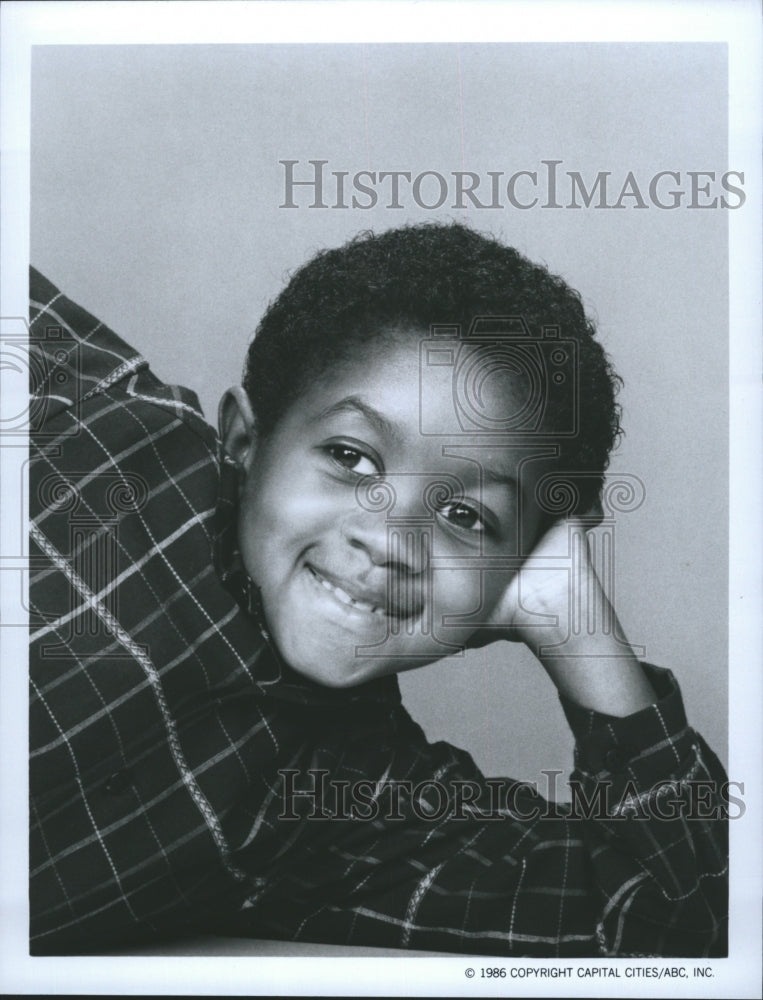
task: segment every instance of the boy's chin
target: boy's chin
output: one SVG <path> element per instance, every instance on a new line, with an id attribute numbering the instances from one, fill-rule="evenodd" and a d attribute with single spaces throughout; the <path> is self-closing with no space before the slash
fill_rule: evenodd
<path id="1" fill-rule="evenodd" d="M 312 681 L 323 686 L 338 689 L 345 689 L 355 687 L 388 673 L 394 672 L 391 670 L 384 671 L 377 669 L 359 670 L 348 667 L 334 667 L 330 672 L 315 664 L 309 663 L 304 663 L 294 666 L 295 671 Z"/>
<path id="2" fill-rule="evenodd" d="M 279 650 L 283 658 L 296 672 L 321 685 L 333 688 L 351 688 L 382 677 L 418 668 L 441 658 L 445 653 L 435 651 L 418 655 L 371 654 L 365 655 L 357 653 L 354 645 L 350 650 L 321 649 L 312 644 L 302 650 L 292 642 Z"/>

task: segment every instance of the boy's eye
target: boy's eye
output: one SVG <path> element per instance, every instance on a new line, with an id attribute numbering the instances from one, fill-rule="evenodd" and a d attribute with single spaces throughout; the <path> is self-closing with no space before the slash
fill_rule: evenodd
<path id="1" fill-rule="evenodd" d="M 370 475 L 376 475 L 380 472 L 374 461 L 357 449 L 344 445 L 330 445 L 327 450 L 333 460 L 346 469 L 361 476 Z"/>
<path id="2" fill-rule="evenodd" d="M 441 508 L 441 515 L 449 522 L 453 525 L 462 529 L 477 532 L 482 532 L 486 529 L 484 523 L 478 512 L 473 508 L 463 503 L 452 503 Z"/>

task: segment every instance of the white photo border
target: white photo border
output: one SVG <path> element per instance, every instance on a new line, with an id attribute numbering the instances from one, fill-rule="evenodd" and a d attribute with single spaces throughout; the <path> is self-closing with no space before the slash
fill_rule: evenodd
<path id="1" fill-rule="evenodd" d="M 605 2 L 578 3 L 550 2 L 377 2 L 290 0 L 283 2 L 19 2 L 2 7 L 2 147 L 0 281 L 4 324 L 26 316 L 29 251 L 29 171 L 30 65 L 31 45 L 230 42 L 664 41 L 727 42 L 729 57 L 729 166 L 745 172 L 746 209 L 728 214 L 730 246 L 730 401 L 729 648 L 730 776 L 745 778 L 745 817 L 731 825 L 731 922 L 729 958 L 703 961 L 713 977 L 685 980 L 649 979 L 649 996 L 744 997 L 761 996 L 761 702 L 761 428 L 760 357 L 761 194 L 760 145 L 761 46 L 758 3 L 691 0 L 673 3 Z M 28 954 L 26 716 L 26 636 L 21 628 L 1 629 L 0 730 L 2 734 L 0 826 L 0 985 L 6 993 L 111 993 L 285 995 L 470 995 L 467 958 L 372 958 L 186 957 L 31 958 Z M 612 992 L 607 979 L 574 978 L 509 984 L 538 996 L 606 996 Z M 0 540 L 4 552 L 21 552 L 26 515 L 18 497 L 4 495 Z M 12 483 L 26 452 L 22 447 L 0 447 L 0 479 Z M 4 370 L 3 417 L 20 411 L 18 380 Z M 1 606 L 18 612 L 17 574 L 0 573 Z M 506 995 L 507 981 L 475 980 L 474 995 Z M 644 995 L 645 982 L 618 979 L 618 992 L 625 997 Z M 657 969 L 677 964 L 676 960 L 649 959 L 647 964 Z M 563 962 L 584 968 L 603 962 Z"/>

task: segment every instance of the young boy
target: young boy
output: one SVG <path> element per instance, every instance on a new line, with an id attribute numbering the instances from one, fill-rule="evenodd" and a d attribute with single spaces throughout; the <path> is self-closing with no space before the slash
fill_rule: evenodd
<path id="1" fill-rule="evenodd" d="M 640 663 L 627 643 L 588 558 L 584 530 L 596 523 L 604 469 L 618 430 L 614 375 L 573 290 L 508 247 L 459 225 L 431 225 L 365 235 L 304 265 L 265 314 L 249 351 L 243 383 L 220 402 L 221 452 L 191 393 L 159 384 L 138 355 L 34 273 L 31 337 L 40 354 L 38 388 L 44 410 L 33 430 L 32 517 L 31 902 L 33 951 L 83 950 L 203 929 L 263 937 L 510 955 L 692 955 L 725 953 L 724 772 L 703 740 L 687 724 L 672 674 Z M 430 745 L 402 707 L 394 674 L 498 637 L 527 643 L 556 684 L 576 739 L 577 808 L 546 804 L 524 784 L 481 776 L 468 754 L 444 743 Z M 571 491 L 562 515 L 547 499 L 555 484 Z"/>

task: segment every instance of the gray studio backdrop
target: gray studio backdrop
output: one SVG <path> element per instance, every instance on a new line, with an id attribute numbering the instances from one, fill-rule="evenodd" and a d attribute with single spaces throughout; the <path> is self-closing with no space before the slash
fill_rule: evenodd
<path id="1" fill-rule="evenodd" d="M 690 718 L 725 760 L 727 747 L 728 286 L 727 209 L 691 209 L 688 171 L 727 171 L 726 47 L 682 44 L 416 45 L 108 46 L 38 47 L 32 55 L 32 263 L 148 357 L 160 378 L 195 388 L 211 421 L 221 392 L 238 379 L 245 348 L 263 310 L 292 269 L 320 247 L 338 245 L 361 228 L 384 228 L 410 221 L 455 218 L 497 234 L 563 276 L 580 291 L 625 382 L 622 398 L 626 434 L 611 469 L 643 480 L 647 499 L 616 522 L 615 600 L 628 636 L 645 647 L 647 660 L 673 668 L 682 685 Z M 540 780 L 541 769 L 570 770 L 572 743 L 552 686 L 530 654 L 515 645 L 502 644 L 402 676 L 404 701 L 432 740 L 444 738 L 469 750 L 486 773 Z M 298 189 L 297 208 L 285 208 L 283 160 L 298 160 L 295 176 L 310 176 L 309 159 L 327 160 L 326 171 L 347 171 L 474 172 L 487 183 L 488 172 L 547 171 L 542 161 L 556 160 L 565 186 L 557 201 L 570 203 L 568 172 L 579 172 L 588 187 L 605 170 L 616 200 L 629 170 L 643 190 L 645 206 L 633 195 L 614 208 L 546 208 L 548 191 L 542 187 L 538 205 L 524 210 L 506 202 L 500 208 L 454 207 L 451 191 L 440 209 L 423 208 L 408 190 L 394 209 L 384 187 L 374 208 L 311 208 L 307 189 Z M 676 209 L 659 208 L 645 195 L 649 180 L 661 170 L 676 171 L 685 194 Z M 437 201 L 437 181 L 430 177 L 418 198 L 429 205 Z M 530 180 L 524 175 L 515 187 L 516 201 L 530 202 Z M 693 200 L 706 205 L 720 192 L 716 182 Z"/>

